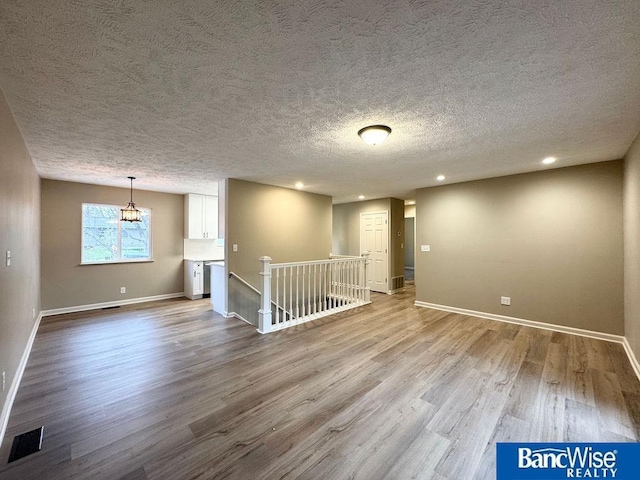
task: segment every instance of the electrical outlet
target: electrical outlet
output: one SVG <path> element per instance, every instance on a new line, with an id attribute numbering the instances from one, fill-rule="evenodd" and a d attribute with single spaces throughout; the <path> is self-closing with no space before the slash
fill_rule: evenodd
<path id="1" fill-rule="evenodd" d="M 501 299 L 501 305 L 510 306 L 511 304 L 511 298 L 509 297 L 502 296 Z"/>
<path id="2" fill-rule="evenodd" d="M 6 372 L 4 371 L 2 371 L 2 391 L 6 390 L 5 389 L 6 381 Z"/>
<path id="3" fill-rule="evenodd" d="M 126 292 L 126 287 L 120 287 L 120 292 L 121 294 L 125 294 Z"/>

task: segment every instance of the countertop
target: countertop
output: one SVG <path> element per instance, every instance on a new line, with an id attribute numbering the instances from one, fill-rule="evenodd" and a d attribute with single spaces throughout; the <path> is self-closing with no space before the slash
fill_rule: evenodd
<path id="1" fill-rule="evenodd" d="M 203 258 L 195 258 L 191 257 L 193 258 L 184 258 L 184 261 L 195 261 L 214 262 L 224 262 L 224 259 L 220 258 L 209 258 L 211 257 Z"/>

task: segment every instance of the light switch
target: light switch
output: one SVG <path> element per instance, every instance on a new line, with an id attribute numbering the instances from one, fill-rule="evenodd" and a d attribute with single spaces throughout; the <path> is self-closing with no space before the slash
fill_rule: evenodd
<path id="1" fill-rule="evenodd" d="M 6 253 L 6 265 L 7 267 L 11 265 L 11 251 L 7 250 Z"/>
<path id="2" fill-rule="evenodd" d="M 430 252 L 430 245 L 421 245 L 421 251 L 424 252 Z"/>
<path id="3" fill-rule="evenodd" d="M 232 249 L 233 247 L 233 252 L 237 252 L 238 250 L 238 246 L 237 244 L 233 244 Z"/>

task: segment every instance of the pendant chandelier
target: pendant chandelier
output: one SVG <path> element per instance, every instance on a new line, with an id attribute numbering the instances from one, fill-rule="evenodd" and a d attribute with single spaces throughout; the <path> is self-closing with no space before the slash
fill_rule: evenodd
<path id="1" fill-rule="evenodd" d="M 131 194 L 130 201 L 127 206 L 127 207 L 120 210 L 120 220 L 130 222 L 141 222 L 141 212 L 135 206 L 133 199 L 133 180 L 136 178 L 131 176 L 127 178 L 129 178 L 131 182 Z"/>

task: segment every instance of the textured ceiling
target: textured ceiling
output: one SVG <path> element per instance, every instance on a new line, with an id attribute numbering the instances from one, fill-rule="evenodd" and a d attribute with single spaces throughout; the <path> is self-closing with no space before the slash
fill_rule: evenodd
<path id="1" fill-rule="evenodd" d="M 556 167 L 621 158 L 640 129 L 640 1 L 528 0 L 518 1 L 316 0 L 312 1 L 110 0 L 1 0 L 0 13 L 0 83 L 41 177 L 127 187 L 127 175 L 137 175 L 136 188 L 173 192 L 215 192 L 218 180 L 231 177 L 290 187 L 300 179 L 309 191 L 332 195 L 337 202 L 356 200 L 357 195 L 411 197 L 414 189 L 435 184 L 435 175 L 443 173 L 449 183 L 541 169 L 540 160 L 550 154 L 559 158 Z M 374 147 L 364 144 L 355 134 L 361 127 L 376 123 L 387 124 L 394 130 L 386 143 Z"/>

